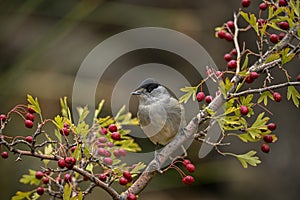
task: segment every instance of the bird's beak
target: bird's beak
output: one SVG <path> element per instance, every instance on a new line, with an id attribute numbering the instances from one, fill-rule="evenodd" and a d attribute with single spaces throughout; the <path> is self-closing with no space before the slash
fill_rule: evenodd
<path id="1" fill-rule="evenodd" d="M 133 95 L 140 95 L 142 93 L 139 91 L 134 91 L 129 94 Z"/>

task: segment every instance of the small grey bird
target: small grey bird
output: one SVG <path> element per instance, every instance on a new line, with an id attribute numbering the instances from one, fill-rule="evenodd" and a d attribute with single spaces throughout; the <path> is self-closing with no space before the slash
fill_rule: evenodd
<path id="1" fill-rule="evenodd" d="M 155 81 L 154 79 L 149 78 L 144 80 L 135 91 L 130 94 L 137 95 L 139 102 L 138 111 L 137 116 L 141 127 L 144 132 L 150 140 L 152 142 L 156 145 L 166 145 L 175 137 L 182 127 L 186 125 L 184 109 L 182 105 L 178 101 L 178 100 L 171 96 L 167 89 L 162 85 Z"/>

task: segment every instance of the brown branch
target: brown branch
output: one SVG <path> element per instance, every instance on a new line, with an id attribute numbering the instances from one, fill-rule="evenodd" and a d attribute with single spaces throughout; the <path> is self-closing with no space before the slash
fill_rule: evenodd
<path id="1" fill-rule="evenodd" d="M 266 87 L 262 88 L 252 89 L 247 90 L 237 93 L 230 93 L 228 96 L 228 98 L 236 97 L 248 94 L 259 93 L 269 90 L 278 89 L 284 87 L 298 85 L 300 85 L 300 81 L 296 82 L 288 82 L 279 84 Z"/>

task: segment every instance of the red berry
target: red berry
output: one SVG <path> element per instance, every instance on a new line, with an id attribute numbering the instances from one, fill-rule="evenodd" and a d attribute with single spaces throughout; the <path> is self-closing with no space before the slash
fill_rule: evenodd
<path id="1" fill-rule="evenodd" d="M 234 27 L 234 22 L 232 21 L 228 21 L 226 24 L 228 28 L 233 29 Z"/>
<path id="2" fill-rule="evenodd" d="M 100 156 L 105 156 L 106 155 L 106 151 L 107 151 L 105 148 L 101 147 L 100 148 L 99 147 L 97 151 Z"/>
<path id="3" fill-rule="evenodd" d="M 226 32 L 224 30 L 220 30 L 220 32 L 219 30 L 217 34 L 218 38 L 222 39 L 225 38 Z"/>
<path id="4" fill-rule="evenodd" d="M 3 122 L 7 120 L 7 116 L 5 114 L 1 114 L 0 116 L 0 120 L 3 121 Z"/>
<path id="5" fill-rule="evenodd" d="M 68 136 L 70 132 L 68 128 L 66 127 L 64 127 L 64 128 L 60 130 L 60 133 L 66 135 L 64 136 Z"/>
<path id="6" fill-rule="evenodd" d="M 237 63 L 236 60 L 230 60 L 227 64 L 228 68 L 233 69 L 237 67 Z"/>
<path id="7" fill-rule="evenodd" d="M 252 77 L 248 76 L 245 78 L 245 82 L 249 84 L 253 83 L 254 81 L 255 80 L 250 78 Z"/>
<path id="8" fill-rule="evenodd" d="M 300 73 L 297 77 L 297 81 L 300 81 Z"/>
<path id="9" fill-rule="evenodd" d="M 66 164 L 66 168 L 70 169 L 74 168 L 73 167 L 72 163 L 66 163 L 65 166 Z"/>
<path id="10" fill-rule="evenodd" d="M 194 178 L 192 176 L 188 175 L 189 176 L 186 176 L 182 178 L 182 182 L 187 185 L 189 185 L 193 183 L 194 182 Z"/>
<path id="11" fill-rule="evenodd" d="M 65 160 L 63 159 L 59 159 L 58 161 L 58 165 L 60 168 L 64 168 L 65 166 Z"/>
<path id="12" fill-rule="evenodd" d="M 206 103 L 210 103 L 212 100 L 212 96 L 206 96 L 205 99 Z"/>
<path id="13" fill-rule="evenodd" d="M 265 144 L 262 144 L 261 149 L 264 153 L 268 153 L 270 150 L 270 149 L 269 145 Z"/>
<path id="14" fill-rule="evenodd" d="M 8 156 L 8 152 L 4 151 L 1 153 L 1 157 L 5 159 L 7 159 L 9 155 Z"/>
<path id="15" fill-rule="evenodd" d="M 278 43 L 279 39 L 278 35 L 274 34 L 271 34 L 270 37 L 270 41 L 275 44 Z"/>
<path id="16" fill-rule="evenodd" d="M 276 102 L 280 102 L 282 98 L 280 94 L 281 93 L 275 92 L 273 93 L 273 97 Z"/>
<path id="17" fill-rule="evenodd" d="M 235 48 L 231 50 L 230 54 L 233 55 L 237 55 L 237 50 Z"/>
<path id="18" fill-rule="evenodd" d="M 122 148 L 121 149 L 120 147 L 119 152 L 121 156 L 126 156 L 126 150 Z"/>
<path id="19" fill-rule="evenodd" d="M 284 21 L 279 23 L 279 27 L 284 30 L 288 30 L 289 29 L 289 25 L 288 22 Z"/>
<path id="20" fill-rule="evenodd" d="M 224 76 L 223 72 L 221 71 L 216 71 L 216 73 L 215 73 L 218 78 L 223 78 Z"/>
<path id="21" fill-rule="evenodd" d="M 228 61 L 232 60 L 232 55 L 228 53 L 224 55 L 224 60 L 228 62 Z"/>
<path id="22" fill-rule="evenodd" d="M 128 171 L 124 171 L 123 173 L 123 177 L 127 179 L 129 183 L 130 182 L 132 181 L 132 176 L 130 172 Z"/>
<path id="23" fill-rule="evenodd" d="M 97 140 L 101 143 L 106 143 L 107 141 L 106 137 L 101 137 Z"/>
<path id="24" fill-rule="evenodd" d="M 241 2 L 243 7 L 249 7 L 251 2 L 250 0 L 242 0 L 242 2 Z"/>
<path id="25" fill-rule="evenodd" d="M 121 185 L 125 185 L 129 182 L 128 181 L 125 177 L 120 177 L 119 180 L 119 184 Z"/>
<path id="26" fill-rule="evenodd" d="M 116 125 L 114 124 L 110 124 L 108 128 L 110 132 L 116 132 L 118 129 Z"/>
<path id="27" fill-rule="evenodd" d="M 106 181 L 107 177 L 105 174 L 100 174 L 99 177 L 100 180 L 104 182 Z"/>
<path id="28" fill-rule="evenodd" d="M 114 145 L 114 143 L 112 142 L 107 142 L 107 146 L 109 147 L 113 147 Z"/>
<path id="29" fill-rule="evenodd" d="M 28 136 L 24 139 L 29 143 L 32 143 L 33 139 L 33 137 L 32 136 Z"/>
<path id="30" fill-rule="evenodd" d="M 183 165 L 186 166 L 187 164 L 191 164 L 191 161 L 187 159 L 186 158 L 183 162 Z"/>
<path id="31" fill-rule="evenodd" d="M 199 102 L 202 101 L 205 97 L 205 96 L 204 92 L 198 92 L 196 96 L 198 102 L 199 100 Z"/>
<path id="32" fill-rule="evenodd" d="M 195 166 L 192 164 L 188 164 L 184 167 L 186 168 L 188 172 L 193 173 L 195 170 Z"/>
<path id="33" fill-rule="evenodd" d="M 105 135 L 107 134 L 107 129 L 103 127 L 99 130 L 99 132 L 100 134 Z"/>
<path id="34" fill-rule="evenodd" d="M 276 124 L 274 123 L 269 123 L 267 126 L 267 127 L 270 131 L 274 131 L 276 128 Z"/>
<path id="35" fill-rule="evenodd" d="M 37 190 L 37 194 L 39 195 L 43 195 L 44 193 L 44 188 L 42 187 L 38 187 Z"/>
<path id="36" fill-rule="evenodd" d="M 76 146 L 72 146 L 74 147 L 70 147 L 72 148 L 70 149 L 72 153 L 75 152 L 75 151 L 77 147 Z"/>
<path id="37" fill-rule="evenodd" d="M 35 113 L 36 113 L 34 109 L 29 106 L 27 108 L 28 112 L 32 114 Z"/>
<path id="38" fill-rule="evenodd" d="M 106 158 L 103 158 L 103 162 L 108 165 L 112 165 L 113 161 L 112 158 L 108 157 L 104 157 Z"/>
<path id="39" fill-rule="evenodd" d="M 113 151 L 114 156 L 117 158 L 121 157 L 121 156 L 118 149 L 117 149 Z"/>
<path id="40" fill-rule="evenodd" d="M 243 115 L 247 115 L 249 111 L 248 107 L 243 105 L 240 107 L 240 113 Z"/>
<path id="41" fill-rule="evenodd" d="M 72 176 L 69 174 L 65 174 L 64 179 L 65 182 L 71 182 Z"/>
<path id="42" fill-rule="evenodd" d="M 266 10 L 268 6 L 266 3 L 261 3 L 259 6 L 260 10 Z"/>
<path id="43" fill-rule="evenodd" d="M 44 177 L 42 181 L 43 181 L 44 184 L 48 184 L 49 182 L 49 178 L 48 177 Z"/>
<path id="44" fill-rule="evenodd" d="M 34 121 L 35 116 L 31 113 L 27 113 L 26 115 L 26 119 L 33 121 Z"/>
<path id="45" fill-rule="evenodd" d="M 279 33 L 279 40 L 282 40 L 285 36 L 285 34 L 283 33 Z"/>
<path id="46" fill-rule="evenodd" d="M 250 78 L 254 80 L 258 78 L 258 76 L 259 76 L 257 72 L 251 72 L 250 74 Z"/>
<path id="47" fill-rule="evenodd" d="M 129 193 L 127 197 L 127 200 L 136 200 L 137 198 L 135 194 Z"/>
<path id="48" fill-rule="evenodd" d="M 26 127 L 28 128 L 32 128 L 33 126 L 33 122 L 32 121 L 27 119 L 27 120 L 24 121 Z"/>
<path id="49" fill-rule="evenodd" d="M 225 37 L 224 38 L 228 41 L 232 41 L 233 39 L 233 37 L 231 33 L 226 32 L 225 35 Z"/>
<path id="50" fill-rule="evenodd" d="M 39 171 L 37 171 L 35 175 L 36 178 L 38 179 L 42 179 L 44 175 L 43 172 Z"/>
<path id="51" fill-rule="evenodd" d="M 270 135 L 265 135 L 263 138 L 263 140 L 267 143 L 272 143 L 273 139 L 274 138 Z"/>
<path id="52" fill-rule="evenodd" d="M 58 176 L 56 179 L 57 183 L 61 184 L 62 181 L 60 177 Z"/>
<path id="53" fill-rule="evenodd" d="M 285 0 L 279 0 L 278 2 L 279 6 L 286 6 L 287 5 L 287 1 Z"/>
<path id="54" fill-rule="evenodd" d="M 111 134 L 111 138 L 114 140 L 120 140 L 121 138 L 121 136 L 119 132 L 114 132 Z"/>
<path id="55" fill-rule="evenodd" d="M 77 160 L 76 159 L 75 157 L 71 157 L 71 164 L 74 165 L 75 165 Z"/>

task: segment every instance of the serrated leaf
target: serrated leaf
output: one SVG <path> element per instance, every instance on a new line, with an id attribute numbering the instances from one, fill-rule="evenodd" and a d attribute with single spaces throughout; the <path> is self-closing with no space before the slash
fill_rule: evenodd
<path id="1" fill-rule="evenodd" d="M 257 20 L 255 14 L 251 14 L 251 13 L 248 14 L 242 11 L 240 13 L 245 20 L 249 23 L 256 32 L 258 35 L 259 33 Z"/>
<path id="2" fill-rule="evenodd" d="M 245 59 L 242 66 L 241 70 L 243 70 L 247 68 L 248 64 L 249 57 L 247 56 L 250 54 L 246 54 Z"/>
<path id="3" fill-rule="evenodd" d="M 256 152 L 256 151 L 251 150 L 253 151 L 249 151 L 248 153 L 239 155 L 235 155 L 240 162 L 244 168 L 248 168 L 248 164 L 252 166 L 258 166 L 256 165 L 261 163 L 261 162 L 257 156 L 255 156 Z"/>
<path id="4" fill-rule="evenodd" d="M 86 170 L 90 172 L 91 173 L 93 173 L 93 167 L 94 167 L 92 163 L 89 163 L 87 167 L 86 166 Z"/>
<path id="5" fill-rule="evenodd" d="M 77 113 L 78 111 L 79 117 L 78 123 L 79 125 L 82 121 L 83 123 L 89 113 L 88 107 L 86 106 L 82 108 L 80 107 L 77 108 Z"/>
<path id="6" fill-rule="evenodd" d="M 28 94 L 27 96 L 27 100 L 29 104 L 29 107 L 33 109 L 37 114 L 41 114 L 41 110 L 39 105 L 38 100 L 37 98 L 33 98 L 32 96 Z"/>
<path id="7" fill-rule="evenodd" d="M 20 191 L 16 192 L 15 196 L 12 197 L 11 200 L 25 200 L 23 199 L 31 200 L 30 196 L 33 192 L 34 191 L 25 192 Z"/>
<path id="8" fill-rule="evenodd" d="M 115 121 L 119 123 L 117 124 L 124 125 L 138 125 L 139 123 L 137 118 L 132 118 L 132 114 L 129 112 L 125 113 L 126 109 L 125 111 L 125 105 L 123 105 L 114 118 L 115 118 Z"/>
<path id="9" fill-rule="evenodd" d="M 67 97 L 63 97 L 65 98 L 60 98 L 61 112 L 63 117 L 64 117 L 70 121 L 72 124 L 72 116 L 69 108 L 67 102 Z"/>
<path id="10" fill-rule="evenodd" d="M 281 55 L 281 63 L 282 65 L 289 62 L 294 58 L 295 54 L 296 53 L 293 53 L 289 54 L 290 48 L 286 48 L 282 50 L 281 53 L 282 57 Z"/>
<path id="11" fill-rule="evenodd" d="M 77 196 L 76 194 L 76 196 L 71 198 L 70 200 L 82 200 L 83 198 L 82 192 L 79 192 Z"/>
<path id="12" fill-rule="evenodd" d="M 50 144 L 46 146 L 45 146 L 44 150 L 44 154 L 47 155 L 51 155 L 53 150 L 53 148 L 51 144 Z M 47 165 L 50 161 L 51 160 L 43 159 L 44 164 Z"/>
<path id="13" fill-rule="evenodd" d="M 246 143 L 249 142 L 256 142 L 260 139 L 254 139 L 253 136 L 252 138 L 250 134 L 246 133 L 244 134 L 236 134 L 236 136 L 244 142 Z"/>
<path id="14" fill-rule="evenodd" d="M 259 98 L 257 102 L 258 103 L 262 103 L 260 102 L 264 101 L 264 105 L 266 106 L 268 102 L 268 98 L 271 98 L 269 99 L 274 100 L 274 98 L 272 94 L 271 95 L 270 91 L 266 91 L 262 93 Z"/>
<path id="15" fill-rule="evenodd" d="M 53 124 L 57 126 L 57 128 L 62 129 L 64 126 L 64 121 L 63 117 L 62 117 L 59 115 L 57 115 L 54 119 L 53 121 L 52 119 Z"/>
<path id="16" fill-rule="evenodd" d="M 280 58 L 280 54 L 278 53 L 274 53 L 269 56 L 268 57 L 265 61 L 264 63 L 268 63 L 278 59 Z"/>
<path id="17" fill-rule="evenodd" d="M 40 185 L 41 180 L 40 180 L 35 177 L 36 171 L 29 169 L 29 175 L 24 174 L 20 180 L 21 183 L 25 184 L 36 185 L 36 186 Z"/>
<path id="18" fill-rule="evenodd" d="M 293 102 L 296 107 L 299 107 L 299 100 L 297 99 L 300 99 L 300 95 L 299 93 L 294 86 L 288 86 L 287 94 L 287 98 L 289 101 L 291 97 L 293 101 Z"/>
<path id="19" fill-rule="evenodd" d="M 224 97 L 227 97 L 227 95 L 230 89 L 232 88 L 233 84 L 227 76 L 225 80 L 226 81 L 220 80 L 219 83 L 219 89 L 221 93 L 222 93 Z"/>
<path id="20" fill-rule="evenodd" d="M 63 199 L 66 200 L 70 200 L 70 198 L 72 190 L 72 186 L 69 184 L 65 184 L 64 189 Z"/>
<path id="21" fill-rule="evenodd" d="M 103 106 L 104 106 L 105 100 L 101 100 L 99 104 L 97 109 L 95 111 L 94 117 L 95 119 L 98 118 L 99 115 L 102 110 Z"/>
<path id="22" fill-rule="evenodd" d="M 184 94 L 184 95 L 180 97 L 179 101 L 180 103 L 184 102 L 182 103 L 187 103 L 187 102 L 190 98 L 191 96 L 194 102 L 196 98 L 196 95 L 198 87 L 186 87 L 184 88 L 179 89 L 183 92 L 186 92 L 186 94 Z"/>
<path id="23" fill-rule="evenodd" d="M 85 138 L 89 132 L 89 125 L 87 124 L 83 121 L 75 128 L 77 134 L 79 134 L 83 137 Z"/>
<path id="24" fill-rule="evenodd" d="M 298 17 L 299 15 L 300 11 L 300 7 L 299 4 L 300 6 L 300 1 L 298 0 L 294 1 L 296 0 L 290 0 L 289 5 L 291 6 L 291 10 L 293 10 Z"/>

